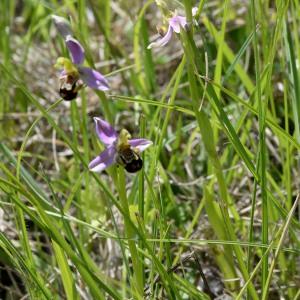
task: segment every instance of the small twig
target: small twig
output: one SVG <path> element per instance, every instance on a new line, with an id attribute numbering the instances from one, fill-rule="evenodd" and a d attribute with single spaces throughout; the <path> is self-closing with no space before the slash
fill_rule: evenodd
<path id="1" fill-rule="evenodd" d="M 203 281 L 204 286 L 203 290 L 209 295 L 211 299 L 215 299 L 217 297 L 212 291 L 209 286 L 208 282 L 206 278 L 202 268 L 201 265 L 199 258 L 196 252 L 194 250 L 193 255 L 193 257 L 195 261 L 198 265 L 200 274 Z"/>

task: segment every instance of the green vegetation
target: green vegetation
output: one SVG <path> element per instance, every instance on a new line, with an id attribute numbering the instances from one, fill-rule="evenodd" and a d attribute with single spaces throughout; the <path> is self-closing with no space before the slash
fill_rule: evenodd
<path id="1" fill-rule="evenodd" d="M 284 0 L 268 1 L 196 1 L 80 0 L 0 0 L 0 239 L 0 299 L 212 299 L 225 295 L 230 299 L 300 299 L 300 218 L 299 214 L 300 158 L 300 2 Z M 99 173 L 91 172 L 88 163 L 107 147 L 97 137 L 93 117 L 98 117 L 113 125 L 119 133 L 125 127 L 133 138 L 146 138 L 154 143 L 142 153 L 136 153 L 143 161 L 143 169 L 136 173 L 129 173 L 121 166 L 114 164 Z M 79 80 L 84 80 L 81 67 L 93 68 L 105 76 L 111 89 L 96 89 L 91 85 L 78 88 L 78 98 L 65 102 L 58 93 L 63 75 L 55 66 L 59 57 L 70 57 L 65 43 L 52 19 L 53 14 L 67 19 L 74 36 L 85 49 L 85 61 L 74 70 L 70 60 L 58 60 Z M 156 28 L 165 35 L 168 31 L 167 40 L 161 40 Z"/>

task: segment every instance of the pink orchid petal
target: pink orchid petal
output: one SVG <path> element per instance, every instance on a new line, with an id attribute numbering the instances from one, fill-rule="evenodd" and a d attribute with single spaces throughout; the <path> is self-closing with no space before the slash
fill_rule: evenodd
<path id="1" fill-rule="evenodd" d="M 132 139 L 128 141 L 131 146 L 138 149 L 141 153 L 142 152 L 146 149 L 153 144 L 152 141 L 146 139 L 140 138 L 138 139 Z"/>
<path id="2" fill-rule="evenodd" d="M 93 172 L 100 172 L 102 171 L 111 165 L 115 162 L 115 158 L 116 150 L 114 146 L 115 145 L 112 145 L 106 149 L 98 156 L 89 163 L 89 169 Z"/>
<path id="3" fill-rule="evenodd" d="M 112 145 L 116 140 L 118 136 L 117 133 L 113 127 L 107 122 L 98 117 L 95 117 L 94 119 L 96 127 L 96 132 L 99 138 L 104 144 L 108 145 Z"/>
<path id="4" fill-rule="evenodd" d="M 166 45 L 170 40 L 172 36 L 173 30 L 173 29 L 170 25 L 166 34 L 166 35 L 157 41 L 152 43 L 148 45 L 147 49 L 150 49 L 154 47 L 161 47 Z"/>
<path id="5" fill-rule="evenodd" d="M 186 18 L 181 16 L 175 16 L 170 19 L 169 20 L 169 26 L 172 27 L 173 31 L 176 33 L 180 33 L 180 29 L 185 27 L 187 24 Z"/>
<path id="6" fill-rule="evenodd" d="M 83 63 L 84 59 L 84 49 L 80 43 L 76 39 L 69 35 L 66 38 L 66 44 L 69 50 L 72 60 L 73 63 L 77 65 L 79 65 Z"/>
<path id="7" fill-rule="evenodd" d="M 109 85 L 107 80 L 102 74 L 97 71 L 87 67 L 80 67 L 78 68 L 80 75 L 81 79 L 90 87 L 96 89 L 104 91 L 109 90 Z"/>

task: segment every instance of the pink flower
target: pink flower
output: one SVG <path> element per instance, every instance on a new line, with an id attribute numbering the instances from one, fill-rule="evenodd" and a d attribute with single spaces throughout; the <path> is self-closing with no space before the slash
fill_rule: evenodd
<path id="1" fill-rule="evenodd" d="M 142 168 L 142 161 L 139 154 L 153 144 L 150 140 L 141 138 L 135 139 L 131 139 L 131 137 L 127 130 L 123 129 L 119 135 L 115 130 L 110 124 L 98 117 L 94 118 L 96 128 L 96 132 L 100 140 L 106 145 L 106 149 L 98 156 L 89 163 L 89 169 L 94 172 L 100 172 L 102 171 L 114 163 L 118 163 L 118 164 L 123 166 L 127 171 L 132 173 L 137 171 Z"/>
<path id="2" fill-rule="evenodd" d="M 171 40 L 173 33 L 173 32 L 178 33 L 180 33 L 181 28 L 185 28 L 185 27 L 187 24 L 186 18 L 181 16 L 175 16 L 169 19 L 169 24 L 167 32 L 162 38 L 157 41 L 150 44 L 149 44 L 147 48 L 150 49 L 154 47 L 160 47 L 164 46 Z"/>
<path id="3" fill-rule="evenodd" d="M 187 22 L 186 17 L 176 15 L 171 18 L 168 21 L 169 26 L 168 27 L 167 33 L 160 39 L 159 40 L 148 45 L 147 49 L 150 49 L 154 47 L 160 47 L 164 46 L 171 40 L 173 33 L 174 32 L 178 34 L 179 34 L 181 29 L 185 29 L 186 25 L 187 27 Z M 194 16 L 196 15 L 198 10 L 195 6 L 192 10 L 192 15 Z"/>
<path id="4" fill-rule="evenodd" d="M 61 17 L 53 15 L 52 18 L 56 27 L 58 31 L 63 37 L 70 54 L 71 60 L 64 58 L 58 58 L 57 63 L 57 67 L 63 67 L 63 71 L 61 73 L 60 79 L 64 85 L 64 89 L 60 91 L 61 96 L 66 100 L 71 100 L 75 98 L 77 94 L 76 88 L 81 88 L 77 81 L 81 80 L 88 86 L 94 89 L 105 91 L 109 89 L 108 81 L 101 73 L 91 68 L 82 66 L 85 57 L 85 53 L 84 49 L 78 40 L 73 37 L 68 21 Z M 67 95 L 64 98 L 64 93 Z M 69 91 L 67 88 L 69 84 Z"/>

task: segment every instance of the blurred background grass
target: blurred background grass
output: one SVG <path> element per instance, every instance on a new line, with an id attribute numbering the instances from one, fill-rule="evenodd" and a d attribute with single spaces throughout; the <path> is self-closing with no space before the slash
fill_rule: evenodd
<path id="1" fill-rule="evenodd" d="M 299 225 L 299 207 L 296 198 L 299 191 L 300 107 L 299 62 L 299 23 L 300 9 L 298 1 L 179 1 L 165 1 L 168 10 L 189 17 L 192 6 L 200 6 L 192 31 L 181 33 L 181 40 L 174 35 L 170 43 L 164 48 L 148 50 L 147 45 L 158 37 L 156 27 L 167 28 L 162 12 L 154 1 L 80 0 L 76 1 L 0 0 L 0 95 L 0 299 L 7 299 L 185 299 L 207 299 L 219 296 L 229 299 L 296 299 L 300 296 Z M 88 88 L 81 91 L 77 100 L 68 103 L 58 99 L 58 72 L 54 67 L 57 57 L 67 54 L 63 40 L 57 33 L 51 21 L 51 14 L 61 15 L 71 21 L 75 37 L 85 46 L 86 63 L 107 75 L 112 90 L 105 94 Z M 126 176 L 126 190 L 118 169 L 114 167 L 100 174 L 89 173 L 87 163 L 103 149 L 94 132 L 93 116 L 99 116 L 111 122 L 117 129 L 126 128 L 135 136 L 145 136 L 155 143 L 144 153 L 145 167 L 140 173 Z M 124 230 L 124 221 L 131 232 Z"/>

